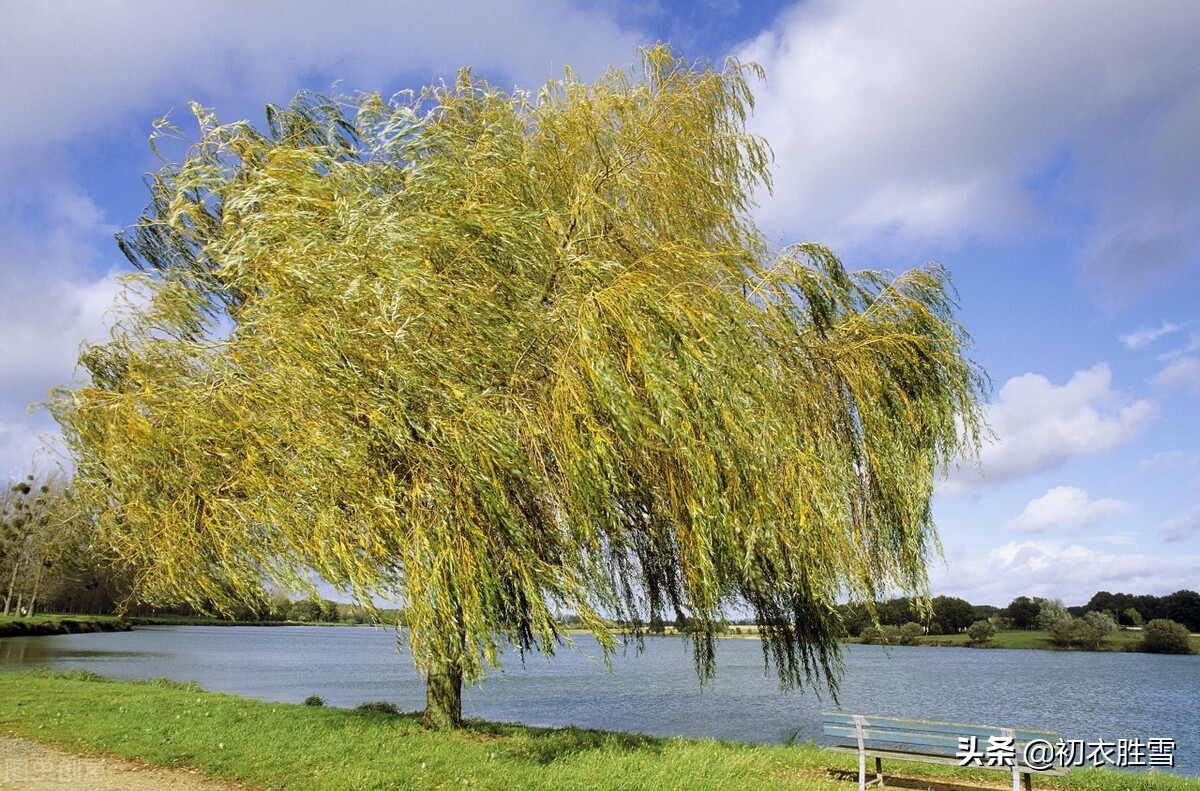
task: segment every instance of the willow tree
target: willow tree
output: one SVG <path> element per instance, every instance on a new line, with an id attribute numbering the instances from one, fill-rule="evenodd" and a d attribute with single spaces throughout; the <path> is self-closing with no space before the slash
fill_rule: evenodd
<path id="1" fill-rule="evenodd" d="M 980 424 L 981 373 L 966 358 L 946 272 L 930 265 L 899 275 L 847 271 L 828 249 L 802 244 L 772 255 L 749 216 L 752 192 L 767 181 L 768 149 L 743 126 L 752 103 L 746 67 L 731 61 L 719 70 L 655 47 L 634 67 L 586 84 L 571 73 L 534 94 L 501 92 L 464 71 L 455 83 L 387 101 L 373 95 L 338 101 L 303 93 L 286 108 L 268 107 L 266 129 L 223 123 L 196 107 L 200 135 L 185 157 L 149 178 L 152 203 L 119 243 L 139 272 L 129 277 L 136 294 L 108 343 L 84 349 L 89 386 L 56 394 L 54 404 L 105 547 L 135 570 L 136 598 L 220 609 L 260 596 L 264 584 L 303 590 L 316 574 L 365 603 L 382 594 L 401 602 L 413 661 L 427 678 L 427 724 L 458 724 L 462 683 L 478 681 L 506 644 L 550 653 L 565 641 L 560 613 L 575 613 L 607 653 L 617 645 L 611 619 L 636 633 L 650 617 L 685 613 L 696 626 L 694 650 L 701 678 L 712 672 L 715 628 L 731 606 L 751 611 L 762 626 L 764 657 L 787 686 L 837 681 L 838 597 L 869 601 L 883 589 L 925 594 L 927 562 L 938 546 L 929 506 L 938 467 L 971 447 Z"/>

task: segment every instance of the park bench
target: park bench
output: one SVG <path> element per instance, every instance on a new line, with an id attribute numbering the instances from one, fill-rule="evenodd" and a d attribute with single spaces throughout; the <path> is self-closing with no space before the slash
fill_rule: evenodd
<path id="1" fill-rule="evenodd" d="M 1057 764 L 1055 748 L 1060 739 L 1055 732 L 845 714 L 828 712 L 823 714 L 823 729 L 826 736 L 854 742 L 836 745 L 831 749 L 858 754 L 859 763 L 859 789 L 863 791 L 870 785 L 883 785 L 882 758 L 987 768 L 1011 772 L 1014 791 L 1020 791 L 1019 778 L 1023 777 L 1026 791 L 1032 788 L 1032 775 L 1062 775 L 1066 770 Z M 875 779 L 866 780 L 866 760 L 867 756 L 875 758 Z"/>

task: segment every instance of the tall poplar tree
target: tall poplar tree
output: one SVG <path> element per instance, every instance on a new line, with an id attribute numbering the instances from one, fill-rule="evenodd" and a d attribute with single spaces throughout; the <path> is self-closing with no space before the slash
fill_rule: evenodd
<path id="1" fill-rule="evenodd" d="M 501 92 L 464 70 L 455 83 L 389 101 L 371 95 L 341 102 L 303 93 L 286 108 L 268 107 L 266 129 L 224 123 L 198 108 L 200 135 L 183 160 L 150 177 L 151 204 L 119 243 L 139 272 L 129 278 L 135 295 L 109 340 L 80 355 L 91 384 L 55 394 L 52 409 L 75 456 L 79 492 L 91 505 L 102 545 L 136 571 L 134 597 L 219 610 L 260 597 L 264 584 L 303 590 L 316 574 L 364 602 L 385 594 L 403 606 L 412 658 L 427 678 L 426 724 L 442 728 L 460 723 L 462 683 L 478 681 L 506 644 L 549 653 L 566 640 L 559 613 L 572 612 L 609 652 L 618 640 L 605 619 L 623 620 L 636 632 L 651 617 L 689 617 L 699 674 L 711 674 L 716 627 L 729 607 L 749 609 L 761 625 L 764 656 L 786 685 L 837 681 L 838 597 L 872 601 L 884 589 L 926 595 L 926 565 L 938 545 L 929 507 L 938 468 L 974 446 L 981 424 L 982 374 L 967 358 L 946 272 L 931 264 L 903 274 L 846 271 L 831 251 L 806 243 L 771 254 L 748 214 L 754 189 L 768 181 L 769 149 L 743 127 L 752 103 L 745 65 L 690 63 L 657 46 L 635 67 L 586 84 L 570 72 L 535 94 Z"/>

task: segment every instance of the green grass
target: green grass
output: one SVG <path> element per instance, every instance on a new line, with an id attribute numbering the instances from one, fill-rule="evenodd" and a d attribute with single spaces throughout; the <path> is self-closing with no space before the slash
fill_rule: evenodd
<path id="1" fill-rule="evenodd" d="M 718 789 L 732 791 L 769 788 L 847 791 L 857 783 L 830 770 L 854 771 L 857 760 L 810 745 L 756 746 L 700 740 L 670 739 L 578 729 L 545 729 L 477 722 L 459 733 L 424 732 L 415 715 L 394 715 L 377 703 L 358 710 L 270 703 L 201 691 L 196 685 L 163 680 L 151 682 L 112 682 L 84 671 L 58 672 L 0 673 L 0 727 L 2 731 L 60 745 L 67 750 L 110 754 L 161 765 L 193 767 L 209 777 L 242 782 L 247 788 L 326 789 L 439 788 L 574 789 Z M 1106 791 L 1200 791 L 1200 780 L 1160 774 L 1078 770 L 1063 778 L 1038 778 L 1036 787 Z M 943 782 L 1003 786 L 1006 777 L 999 772 L 894 762 L 889 765 L 899 776 L 937 778 Z"/>
<path id="2" fill-rule="evenodd" d="M 0 615 L 0 626 L 20 622 L 39 624 L 59 622 L 63 620 L 71 620 L 83 622 L 110 623 L 116 623 L 119 619 L 112 615 L 105 615 L 49 613 L 39 613 L 31 616 Z"/>
<path id="3" fill-rule="evenodd" d="M 105 631 L 115 631 L 128 629 L 129 625 L 112 615 L 71 615 L 51 613 L 20 617 L 14 615 L 0 616 L 0 638 L 16 636 L 30 636 Z"/>
<path id="4" fill-rule="evenodd" d="M 1063 650 L 1058 648 L 1051 643 L 1048 632 L 1033 630 L 998 631 L 993 639 L 980 647 L 985 648 L 1009 648 Z M 1142 637 L 1141 631 L 1118 630 L 1106 638 L 1100 650 L 1113 651 L 1132 650 Z M 966 633 L 951 635 L 937 635 L 920 638 L 919 645 L 950 646 L 967 646 L 969 639 Z M 1200 635 L 1194 634 L 1190 638 L 1193 653 L 1200 653 Z"/>
<path id="5" fill-rule="evenodd" d="M 238 621 L 200 616 L 184 616 L 164 614 L 117 616 L 113 615 L 42 613 L 30 616 L 0 615 L 0 637 L 94 631 L 111 631 L 149 625 L 188 626 L 274 626 L 297 625 L 345 626 L 350 624 L 322 622 L 318 623 L 273 621 Z"/>

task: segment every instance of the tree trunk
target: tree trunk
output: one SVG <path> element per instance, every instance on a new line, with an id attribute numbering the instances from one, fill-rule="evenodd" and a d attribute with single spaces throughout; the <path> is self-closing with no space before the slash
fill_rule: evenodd
<path id="1" fill-rule="evenodd" d="M 40 583 L 45 565 L 38 563 L 33 589 L 29 602 L 28 609 L 28 615 L 33 616 L 36 612 L 36 603 L 40 587 Z"/>
<path id="2" fill-rule="evenodd" d="M 14 567 L 5 598 L 3 615 L 10 615 L 10 609 L 16 581 L 20 566 L 21 555 L 19 553 L 14 560 Z"/>
<path id="3" fill-rule="evenodd" d="M 425 728 L 433 730 L 447 730 L 462 727 L 462 670 L 461 663 L 455 661 L 440 663 L 431 668 L 427 676 L 427 703 L 422 722 Z"/>

